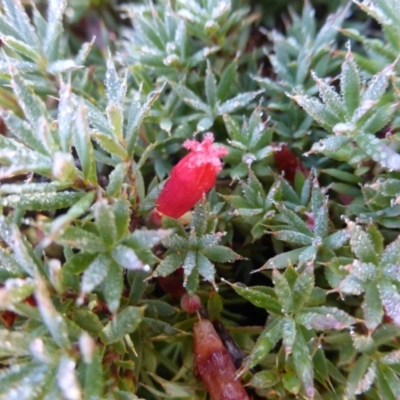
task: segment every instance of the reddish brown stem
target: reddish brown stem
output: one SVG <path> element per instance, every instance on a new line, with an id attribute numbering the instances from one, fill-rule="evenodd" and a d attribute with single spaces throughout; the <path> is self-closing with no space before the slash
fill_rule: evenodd
<path id="1" fill-rule="evenodd" d="M 239 378 L 235 378 L 236 370 L 230 356 L 214 328 L 212 324 L 209 320 L 201 320 L 195 324 L 193 329 L 194 339 L 195 367 L 212 399 L 213 400 L 250 400 Z"/>

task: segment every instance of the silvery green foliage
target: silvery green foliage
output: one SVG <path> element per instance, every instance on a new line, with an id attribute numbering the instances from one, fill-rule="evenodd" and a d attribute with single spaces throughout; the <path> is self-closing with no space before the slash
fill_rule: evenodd
<path id="1" fill-rule="evenodd" d="M 380 139 L 374 136 L 390 122 L 397 108 L 397 104 L 393 104 L 384 99 L 384 95 L 390 83 L 390 79 L 394 76 L 394 64 L 389 65 L 371 78 L 367 87 L 362 89 L 357 65 L 352 54 L 349 50 L 343 63 L 340 77 L 341 87 L 341 96 L 326 81 L 313 75 L 318 87 L 321 100 L 317 98 L 301 94 L 296 94 L 290 97 L 309 113 L 320 125 L 336 136 L 321 140 L 312 146 L 310 153 L 321 153 L 330 157 L 346 161 L 352 165 L 360 165 L 364 160 L 372 159 L 380 165 L 390 171 L 400 171 L 400 157 L 397 153 L 396 146 L 391 145 L 387 139 Z"/>
<path id="2" fill-rule="evenodd" d="M 215 281 L 215 268 L 214 263 L 231 263 L 242 258 L 229 248 L 220 245 L 221 238 L 223 234 L 220 232 L 214 232 L 214 227 L 212 223 L 212 218 L 205 204 L 202 201 L 195 209 L 190 226 L 190 232 L 186 232 L 176 220 L 166 217 L 163 218 L 163 227 L 167 229 L 173 229 L 177 231 L 163 240 L 163 244 L 168 250 L 164 259 L 158 266 L 153 273 L 154 277 L 160 276 L 163 277 L 170 275 L 182 266 L 184 277 L 183 285 L 191 296 L 194 294 L 198 288 L 200 277 L 212 283 L 215 289 L 218 290 Z"/>

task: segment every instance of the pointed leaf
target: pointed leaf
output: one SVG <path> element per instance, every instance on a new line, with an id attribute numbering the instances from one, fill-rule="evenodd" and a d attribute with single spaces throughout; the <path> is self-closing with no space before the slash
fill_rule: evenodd
<path id="1" fill-rule="evenodd" d="M 348 116 L 351 116 L 359 105 L 360 101 L 360 80 L 358 72 L 358 68 L 355 62 L 352 54 L 349 49 L 342 65 L 340 80 L 341 92 L 347 111 Z"/>
<path id="2" fill-rule="evenodd" d="M 313 263 L 311 262 L 306 265 L 306 266 L 303 272 L 299 275 L 294 286 L 292 290 L 293 296 L 293 306 L 295 311 L 301 310 L 303 305 L 306 303 L 309 298 L 314 287 L 314 278 Z"/>
<path id="3" fill-rule="evenodd" d="M 102 341 L 106 344 L 111 344 L 116 342 L 122 339 L 127 334 L 131 333 L 136 330 L 140 323 L 143 317 L 143 309 L 137 307 L 127 306 L 122 312 L 115 316 L 113 320 L 108 323 L 104 328 L 101 337 Z"/>
<path id="4" fill-rule="evenodd" d="M 261 93 L 264 91 L 262 90 L 258 91 L 241 93 L 230 99 L 226 101 L 218 107 L 218 115 L 221 115 L 235 112 L 239 109 L 245 107 Z"/>
<path id="5" fill-rule="evenodd" d="M 35 295 L 39 311 L 44 322 L 57 345 L 64 348 L 70 348 L 70 343 L 68 339 L 67 326 L 63 318 L 57 311 L 52 302 L 44 281 L 40 277 L 37 281 L 37 289 Z"/>
<path id="6" fill-rule="evenodd" d="M 296 339 L 294 342 L 292 352 L 293 360 L 297 375 L 302 383 L 304 387 L 307 397 L 312 398 L 314 397 L 314 377 L 312 361 L 308 346 L 302 333 L 298 328 L 296 335 Z"/>
<path id="7" fill-rule="evenodd" d="M 379 281 L 378 288 L 379 292 L 382 303 L 386 311 L 387 315 L 393 319 L 393 323 L 400 327 L 400 294 L 397 287 L 388 280 L 383 278 Z"/>
<path id="8" fill-rule="evenodd" d="M 281 338 L 283 333 L 283 318 L 278 317 L 269 322 L 266 327 L 257 340 L 249 356 L 244 360 L 243 367 L 247 370 L 253 367 L 259 363 L 265 358 L 266 358 L 270 351 L 273 350 L 276 345 Z"/>
<path id="9" fill-rule="evenodd" d="M 111 262 L 108 269 L 107 277 L 104 282 L 104 287 L 103 291 L 106 302 L 109 309 L 112 314 L 116 313 L 119 307 L 124 284 L 123 283 L 123 269 L 118 265 L 114 262 Z"/>
<path id="10" fill-rule="evenodd" d="M 87 110 L 83 105 L 77 108 L 76 121 L 74 140 L 74 144 L 78 154 L 82 167 L 83 177 L 86 182 L 94 184 L 97 184 L 96 162 L 95 164 L 93 147 L 91 143 L 90 138 L 89 128 L 87 120 Z"/>
<path id="11" fill-rule="evenodd" d="M 212 110 L 214 110 L 216 105 L 217 99 L 217 86 L 215 77 L 211 69 L 210 61 L 209 63 L 208 61 L 207 65 L 205 81 L 205 91 L 208 105 L 210 106 Z"/>
<path id="12" fill-rule="evenodd" d="M 278 300 L 267 294 L 253 289 L 246 286 L 240 283 L 230 284 L 237 294 L 249 301 L 256 306 L 263 308 L 272 313 L 281 314 L 282 312 L 281 306 Z"/>
<path id="13" fill-rule="evenodd" d="M 81 290 L 82 294 L 88 293 L 92 291 L 96 287 L 105 279 L 109 271 L 109 267 L 112 262 L 108 256 L 104 254 L 100 254 L 90 263 L 88 267 L 84 272 L 82 278 L 81 286 Z"/>

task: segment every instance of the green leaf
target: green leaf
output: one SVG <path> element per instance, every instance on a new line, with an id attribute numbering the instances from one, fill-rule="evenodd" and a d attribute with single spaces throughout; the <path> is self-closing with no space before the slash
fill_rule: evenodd
<path id="1" fill-rule="evenodd" d="M 113 318 L 104 328 L 101 334 L 101 339 L 105 344 L 109 344 L 114 343 L 122 339 L 127 334 L 134 332 L 137 328 L 141 322 L 143 317 L 143 309 L 137 307 L 127 306 L 124 310 Z"/>
<path id="2" fill-rule="evenodd" d="M 298 328 L 296 335 L 296 339 L 294 342 L 292 352 L 293 360 L 297 375 L 302 383 L 304 387 L 307 397 L 313 398 L 315 390 L 314 387 L 314 377 L 312 361 L 308 346 L 302 333 Z"/>
<path id="3" fill-rule="evenodd" d="M 308 329 L 314 329 L 320 331 L 331 329 L 341 330 L 345 328 L 349 328 L 356 323 L 355 319 L 345 312 L 335 307 L 330 307 L 323 306 L 319 307 L 313 307 L 305 309 L 304 312 L 299 312 L 296 316 L 296 322 L 304 326 Z"/>
<path id="4" fill-rule="evenodd" d="M 63 29 L 62 18 L 67 5 L 67 0 L 50 0 L 48 7 L 48 12 L 46 36 L 43 45 L 44 52 L 48 59 L 52 59 L 57 57 L 57 47 L 59 43 L 59 38 L 61 34 Z"/>
<path id="5" fill-rule="evenodd" d="M 150 335 L 152 336 L 156 336 L 162 334 L 166 335 L 171 336 L 184 333 L 181 330 L 168 323 L 161 320 L 147 317 L 142 318 L 142 325 L 145 325 L 150 331 Z"/>
<path id="6" fill-rule="evenodd" d="M 304 246 L 307 246 L 312 244 L 312 237 L 309 236 L 299 232 L 292 230 L 281 230 L 276 232 L 272 232 L 273 236 L 277 239 L 286 242 L 293 244 Z"/>
<path id="7" fill-rule="evenodd" d="M 292 99 L 300 106 L 321 125 L 328 130 L 341 121 L 320 101 L 316 98 L 305 95 L 299 95 L 289 96 Z"/>
<path id="8" fill-rule="evenodd" d="M 334 87 L 329 85 L 323 80 L 318 78 L 314 72 L 313 74 L 313 78 L 316 82 L 318 87 L 319 93 L 321 98 L 331 113 L 337 117 L 337 118 L 341 119 L 345 118 L 346 112 L 344 103 L 340 95 L 335 91 Z"/>
<path id="9" fill-rule="evenodd" d="M 279 254 L 270 259 L 260 268 L 256 271 L 261 271 L 267 269 L 272 269 L 276 268 L 279 269 L 283 269 L 289 266 L 290 265 L 296 264 L 299 255 L 304 249 L 305 248 L 300 248 L 298 249 L 293 250 L 283 253 Z"/>
<path id="10" fill-rule="evenodd" d="M 73 226 L 69 226 L 64 232 L 59 235 L 55 241 L 61 245 L 68 246 L 79 249 L 88 253 L 101 253 L 104 249 L 104 245 L 101 240 L 98 236 L 81 228 Z"/>
<path id="11" fill-rule="evenodd" d="M 19 303 L 29 296 L 34 292 L 35 288 L 34 282 L 30 279 L 25 279 L 25 280 L 17 278 L 15 279 L 10 278 L 5 281 L 5 285 L 0 290 L 2 297 L 2 302 L 0 305 L 0 309 L 8 310 L 9 308 L 14 309 L 15 304 Z"/>
<path id="12" fill-rule="evenodd" d="M 94 155 L 93 147 L 91 143 L 90 138 L 89 127 L 87 119 L 87 111 L 85 107 L 81 105 L 76 112 L 76 119 L 74 139 L 74 144 L 78 154 L 82 167 L 83 177 L 86 182 L 96 185 L 97 181 L 96 165 Z"/>
<path id="13" fill-rule="evenodd" d="M 169 317 L 175 314 L 176 313 L 176 309 L 168 303 L 164 301 L 152 299 L 147 299 L 145 300 L 141 300 L 141 305 L 146 305 L 146 313 L 156 314 L 158 316 L 165 317 Z"/>
<path id="14" fill-rule="evenodd" d="M 53 178 L 61 183 L 72 185 L 70 184 L 81 180 L 80 175 L 75 165 L 75 160 L 72 154 L 58 151 L 54 153 L 52 169 Z"/>
<path id="15" fill-rule="evenodd" d="M 269 370 L 268 371 L 264 370 L 256 373 L 253 375 L 249 383 L 249 385 L 257 389 L 266 389 L 272 387 L 278 383 L 279 382 L 279 378 L 276 372 L 277 371 Z"/>
<path id="16" fill-rule="evenodd" d="M 88 101 L 83 98 L 72 95 L 72 98 L 76 104 L 82 104 L 86 108 L 87 114 L 88 119 L 90 124 L 94 129 L 106 134 L 111 137 L 114 137 L 113 133 L 113 129 L 102 111 L 99 110 L 95 105 Z"/>
<path id="17" fill-rule="evenodd" d="M 315 352 L 313 356 L 313 360 L 314 370 L 315 376 L 318 381 L 323 384 L 330 382 L 328 366 L 327 360 L 325 356 L 324 350 L 322 348 L 318 348 Z"/>
<path id="18" fill-rule="evenodd" d="M 392 400 L 398 399 L 400 395 L 400 380 L 397 374 L 386 365 L 378 364 L 377 379 L 380 391 L 382 395 L 385 399 Z"/>
<path id="19" fill-rule="evenodd" d="M 106 199 L 100 199 L 93 205 L 96 225 L 102 239 L 104 243 L 107 247 L 111 247 L 115 243 L 117 234 L 116 231 L 115 219 L 113 211 Z"/>
<path id="20" fill-rule="evenodd" d="M 128 158 L 128 154 L 125 148 L 113 138 L 110 138 L 109 136 L 98 131 L 93 131 L 91 135 L 98 143 L 103 149 L 109 153 L 118 157 L 123 160 L 127 160 Z"/>
<path id="21" fill-rule="evenodd" d="M 123 138 L 123 133 L 124 119 L 123 108 L 126 92 L 126 74 L 123 78 L 119 79 L 115 69 L 113 61 L 109 58 L 107 61 L 107 66 L 106 81 L 108 105 L 106 110 L 108 119 L 113 128 L 115 137 L 118 142 L 122 142 Z"/>
<path id="22" fill-rule="evenodd" d="M 223 309 L 223 300 L 221 296 L 216 292 L 211 292 L 208 299 L 207 304 L 207 310 L 211 321 L 219 320 L 221 316 L 221 313 Z"/>
<path id="23" fill-rule="evenodd" d="M 278 269 L 274 269 L 272 276 L 273 282 L 275 286 L 275 292 L 277 296 L 282 307 L 282 312 L 286 314 L 291 312 L 293 304 L 292 301 L 292 292 L 288 282 L 285 275 L 279 273 Z"/>
<path id="24" fill-rule="evenodd" d="M 137 255 L 135 251 L 129 247 L 122 245 L 118 245 L 113 248 L 111 252 L 111 256 L 120 266 L 129 270 L 142 269 L 146 271 L 150 270 L 150 267 L 148 265 L 144 265 Z"/>
<path id="25" fill-rule="evenodd" d="M 349 237 L 348 231 L 346 230 L 340 230 L 328 236 L 323 240 L 322 245 L 328 249 L 333 250 L 339 249 L 341 247 L 348 241 Z"/>
<path id="26" fill-rule="evenodd" d="M 207 65 L 205 81 L 205 92 L 206 94 L 207 102 L 210 106 L 212 110 L 214 110 L 217 102 L 217 86 L 215 77 L 211 69 L 211 66 L 209 61 L 208 60 Z"/>
<path id="27" fill-rule="evenodd" d="M 24 42 L 17 39 L 11 36 L 3 36 L 2 38 L 2 42 L 8 47 L 38 63 L 42 60 L 41 59 L 40 55 L 35 49 L 28 45 Z"/>
<path id="28" fill-rule="evenodd" d="M 83 193 L 79 192 L 71 192 L 66 191 L 62 192 L 40 192 L 25 194 L 13 194 L 0 199 L 0 205 L 15 208 L 20 208 L 26 210 L 43 211 L 61 209 L 69 207 L 75 204 L 79 199 L 83 197 Z"/>
<path id="29" fill-rule="evenodd" d="M 99 335 L 103 328 L 103 325 L 100 320 L 98 315 L 93 312 L 86 310 L 82 310 L 78 309 L 73 311 L 71 318 L 79 327 L 93 335 Z"/>
<path id="30" fill-rule="evenodd" d="M 276 206 L 278 210 L 280 215 L 279 215 L 285 223 L 289 226 L 293 228 L 300 233 L 304 234 L 310 237 L 313 237 L 313 233 L 305 221 L 304 221 L 294 212 L 278 203 L 277 202 Z"/>
<path id="31" fill-rule="evenodd" d="M 374 135 L 366 133 L 359 133 L 355 138 L 357 144 L 366 156 L 379 163 L 382 167 L 386 168 L 390 171 L 400 171 L 400 155 L 394 150 L 390 146 L 386 145 L 384 140 L 380 140 Z"/>
<path id="32" fill-rule="evenodd" d="M 224 246 L 216 245 L 212 245 L 214 246 L 206 248 L 202 250 L 201 251 L 201 252 L 204 256 L 213 261 L 220 263 L 230 263 L 235 261 L 242 258 L 242 257 L 229 248 Z"/>
<path id="33" fill-rule="evenodd" d="M 247 370 L 252 368 L 266 358 L 270 351 L 274 349 L 278 342 L 281 338 L 283 333 L 283 318 L 278 317 L 273 320 L 269 322 L 257 340 L 249 356 L 244 360 L 243 364 L 243 368 Z"/>
<path id="34" fill-rule="evenodd" d="M 324 198 L 324 197 L 319 187 L 314 186 L 312 192 L 312 208 L 314 219 L 314 234 L 316 238 L 322 239 L 327 235 L 328 229 L 329 218 L 328 217 L 328 197 Z"/>
<path id="35" fill-rule="evenodd" d="M 364 315 L 364 322 L 368 329 L 371 331 L 375 330 L 382 320 L 383 316 L 383 308 L 382 303 L 380 299 L 379 292 L 375 282 L 371 282 L 367 287 L 364 298 L 364 302 L 362 303 L 362 307 Z"/>
<path id="36" fill-rule="evenodd" d="M 41 243 L 43 247 L 47 247 L 53 241 L 55 241 L 58 236 L 68 232 L 66 236 L 73 240 L 73 237 L 77 235 L 81 228 L 67 228 L 73 221 L 79 217 L 89 209 L 93 201 L 94 197 L 94 192 L 88 192 L 79 199 L 68 211 L 68 212 L 54 219 L 51 225 L 50 232 L 46 238 Z M 97 240 L 97 236 L 91 234 L 91 238 L 87 237 L 89 244 L 93 237 Z M 94 243 L 91 244 L 95 245 Z"/>
<path id="37" fill-rule="evenodd" d="M 386 314 L 393 319 L 393 323 L 398 326 L 400 326 L 400 312 L 399 314 L 400 306 L 400 294 L 398 289 L 396 285 L 392 284 L 391 282 L 386 279 L 382 278 L 379 282 L 378 287 L 379 292 L 382 303 L 386 311 Z"/>
<path id="38" fill-rule="evenodd" d="M 15 396 L 22 400 L 29 400 L 42 395 L 48 384 L 49 380 L 54 377 L 54 371 L 53 366 L 43 363 L 31 362 L 23 365 L 17 364 L 5 371 L 0 377 L 0 394 L 5 398 L 9 399 Z M 23 379 L 29 383 L 22 386 L 18 384 Z"/>
<path id="39" fill-rule="evenodd" d="M 93 339 L 88 334 L 83 334 L 80 338 L 79 342 L 85 365 L 83 388 L 82 387 L 83 395 L 83 399 L 86 400 L 100 399 L 103 395 L 104 381 L 102 363 L 102 358 L 98 349 L 97 350 Z"/>
<path id="40" fill-rule="evenodd" d="M 6 18 L 7 24 L 15 28 L 15 32 L 17 36 L 35 49 L 39 49 L 39 41 L 35 30 L 30 22 L 30 20 L 22 5 L 20 1 L 6 0 L 2 1 Z"/>
<path id="41" fill-rule="evenodd" d="M 12 278 L 21 277 L 26 275 L 24 269 L 15 261 L 14 257 L 4 250 L 5 249 L 0 248 L 0 281 L 3 282 L 7 280 L 5 279 Z"/>
<path id="42" fill-rule="evenodd" d="M 27 356 L 30 354 L 29 347 L 32 339 L 23 332 L 13 332 L 6 329 L 0 329 L 0 357 L 4 358 L 12 356 L 17 357 Z"/>
<path id="43" fill-rule="evenodd" d="M 356 184 L 361 182 L 361 179 L 357 176 L 352 173 L 340 169 L 332 168 L 327 168 L 320 171 L 324 173 L 331 176 L 344 182 L 350 183 L 354 183 Z"/>
<path id="44" fill-rule="evenodd" d="M 10 248 L 13 252 L 13 257 L 15 260 L 23 269 L 29 276 L 36 278 L 40 269 L 40 265 L 35 261 L 37 261 L 33 256 L 30 245 L 22 235 L 16 225 L 8 223 L 3 215 L 0 215 L 0 236 L 3 240 Z"/>
<path id="45" fill-rule="evenodd" d="M 26 121 L 21 119 L 13 113 L 9 111 L 4 110 L 0 110 L 0 115 L 3 119 L 8 129 L 12 134 L 12 136 L 18 139 L 22 143 L 36 151 L 45 156 L 49 154 L 48 153 L 40 139 L 37 137 L 36 133 L 32 128 L 30 124 Z"/>
<path id="46" fill-rule="evenodd" d="M 115 220 L 116 232 L 116 239 L 118 240 L 125 236 L 128 230 L 129 223 L 130 217 L 130 204 L 125 198 L 119 197 L 112 207 L 112 211 L 114 215 Z"/>
<path id="47" fill-rule="evenodd" d="M 63 348 L 70 348 L 70 343 L 68 339 L 67 326 L 62 316 L 58 313 L 51 300 L 45 282 L 41 279 L 37 277 L 37 286 L 35 296 L 37 303 L 39 311 L 44 322 L 57 345 Z"/>
<path id="48" fill-rule="evenodd" d="M 214 288 L 215 286 L 215 267 L 202 253 L 198 252 L 197 251 L 196 262 L 197 269 L 200 275 L 206 280 L 213 284 Z"/>
<path id="49" fill-rule="evenodd" d="M 132 270 L 128 272 L 128 276 L 130 280 L 131 285 L 129 297 L 129 303 L 135 305 L 140 301 L 147 287 L 147 282 L 145 279 L 149 276 L 149 272 L 144 271 L 140 270 Z"/>
<path id="50" fill-rule="evenodd" d="M 282 334 L 283 344 L 285 350 L 285 354 L 287 355 L 291 354 L 294 343 L 296 339 L 296 325 L 294 320 L 290 317 L 284 317 L 283 320 Z"/>
<path id="51" fill-rule="evenodd" d="M 173 253 L 171 254 L 170 254 L 160 263 L 156 269 L 153 274 L 154 277 L 161 276 L 167 276 L 169 275 L 182 266 L 182 259 L 178 254 L 174 253 Z"/>
<path id="52" fill-rule="evenodd" d="M 82 275 L 81 287 L 81 291 L 82 295 L 90 292 L 101 283 L 106 277 L 109 271 L 112 260 L 105 254 L 99 254 L 89 265 Z"/>
<path id="53" fill-rule="evenodd" d="M 128 120 L 126 130 L 126 138 L 128 154 L 132 156 L 135 149 L 136 144 L 140 128 L 144 120 L 150 112 L 151 108 L 158 98 L 163 90 L 164 86 L 159 89 L 149 94 L 147 101 L 143 105 L 139 103 L 139 98 L 134 98 L 132 105 L 128 113 Z"/>
<path id="54" fill-rule="evenodd" d="M 221 115 L 235 112 L 239 109 L 245 107 L 260 94 L 264 91 L 260 90 L 258 91 L 241 93 L 219 105 L 218 110 L 218 115 Z"/>
<path id="55" fill-rule="evenodd" d="M 346 55 L 344 62 L 342 64 L 340 80 L 340 84 L 341 92 L 347 111 L 347 116 L 352 116 L 354 112 L 359 105 L 360 101 L 360 88 L 361 88 L 359 75 L 358 72 L 358 68 L 355 62 L 352 54 L 350 50 L 349 50 Z"/>
<path id="56" fill-rule="evenodd" d="M 188 251 L 184 260 L 182 267 L 183 267 L 184 275 L 184 286 L 186 287 L 188 279 L 193 272 L 198 272 L 196 269 L 197 261 L 196 252 L 194 251 Z M 192 295 L 197 288 L 197 285 L 196 285 L 190 294 Z M 193 285 L 194 285 L 195 280 L 192 281 Z"/>
<path id="57" fill-rule="evenodd" d="M 364 385 L 360 385 L 370 364 L 370 358 L 366 355 L 361 355 L 353 366 L 350 372 L 347 383 L 346 391 L 346 395 L 350 398 L 355 398 L 355 395 L 363 392 L 364 386 L 368 389 L 369 387 L 365 384 L 373 382 L 364 382 Z"/>
<path id="58" fill-rule="evenodd" d="M 347 228 L 350 234 L 350 243 L 352 250 L 359 259 L 363 262 L 368 263 L 370 262 L 376 265 L 378 264 L 378 258 L 370 236 L 358 226 L 354 223 L 348 220 L 347 224 Z"/>
<path id="59" fill-rule="evenodd" d="M 112 58 L 109 56 L 107 60 L 107 68 L 105 80 L 106 91 L 108 106 L 113 105 L 122 106 L 125 100 L 126 92 L 127 89 L 126 84 L 126 75 L 120 78 L 118 75 Z M 123 137 L 119 135 L 123 132 L 122 131 L 118 132 L 114 131 L 118 140 L 119 140 Z"/>
<path id="60" fill-rule="evenodd" d="M 218 84 L 217 92 L 217 96 L 220 101 L 225 101 L 229 96 L 229 94 L 232 88 L 232 84 L 234 83 L 236 77 L 237 63 L 236 59 L 232 62 L 230 62 L 228 66 L 224 70 Z M 224 114 L 224 121 L 226 116 L 230 116 L 228 114 Z M 226 120 L 225 123 L 226 126 Z"/>
<path id="61" fill-rule="evenodd" d="M 183 399 L 192 398 L 195 396 L 195 391 L 193 387 L 187 386 L 180 384 L 168 381 L 161 378 L 154 374 L 150 374 L 155 381 L 159 383 L 165 392 L 167 396 L 164 397 L 169 398 L 185 398 Z"/>
<path id="62" fill-rule="evenodd" d="M 397 264 L 400 257 L 400 235 L 396 240 L 389 244 L 385 249 L 381 258 L 381 264 L 384 268 L 385 271 L 385 269 L 389 269 Z"/>
<path id="63" fill-rule="evenodd" d="M 199 98 L 193 91 L 182 85 L 173 83 L 170 83 L 174 90 L 178 95 L 181 99 L 183 101 L 191 107 L 196 110 L 201 111 L 208 115 L 212 115 L 212 111 L 210 107 Z"/>
<path id="64" fill-rule="evenodd" d="M 61 391 L 64 398 L 71 398 L 73 393 L 74 398 L 81 398 L 81 390 L 78 381 L 75 368 L 76 364 L 74 360 L 68 355 L 63 354 L 60 359 L 57 372 L 57 380 L 58 386 Z"/>
<path id="65" fill-rule="evenodd" d="M 57 118 L 58 124 L 58 134 L 60 141 L 62 151 L 69 153 L 71 145 L 72 137 L 72 132 L 73 118 L 75 110 L 75 107 L 71 97 L 72 88 L 70 84 L 67 84 L 62 81 L 60 83 L 59 97 L 58 114 Z"/>
<path id="66" fill-rule="evenodd" d="M 126 177 L 126 166 L 124 163 L 120 163 L 115 166 L 114 170 L 110 173 L 109 178 L 109 183 L 106 190 L 107 196 L 108 197 L 119 197 L 120 194 L 122 189 L 122 186 Z"/>
<path id="67" fill-rule="evenodd" d="M 360 130 L 369 133 L 374 134 L 385 128 L 390 122 L 395 112 L 398 108 L 398 106 L 395 102 L 395 104 L 391 104 L 380 107 L 374 107 L 373 115 L 369 118 L 365 122 L 360 128 Z"/>
<path id="68" fill-rule="evenodd" d="M 111 262 L 108 268 L 107 278 L 104 280 L 103 293 L 108 307 L 111 313 L 114 314 L 116 313 L 119 307 L 124 284 L 123 283 L 123 270 L 120 266 L 113 262 Z"/>
<path id="69" fill-rule="evenodd" d="M 49 118 L 46 107 L 43 101 L 37 96 L 33 92 L 27 85 L 25 81 L 21 78 L 19 74 L 14 67 L 10 67 L 10 72 L 12 77 L 11 81 L 12 87 L 14 92 L 17 97 L 18 102 L 25 115 L 32 127 L 36 128 L 40 125 L 40 120 L 43 116 L 48 122 Z"/>
<path id="70" fill-rule="evenodd" d="M 276 299 L 269 295 L 253 289 L 246 286 L 240 283 L 230 284 L 227 282 L 235 291 L 239 295 L 249 301 L 256 306 L 263 308 L 272 313 L 281 314 L 282 312 L 282 308 L 280 304 Z"/>
<path id="71" fill-rule="evenodd" d="M 314 287 L 314 276 L 313 263 L 311 262 L 306 265 L 306 266 L 303 272 L 298 277 L 294 286 L 292 290 L 293 300 L 293 306 L 295 311 L 301 310 L 303 306 L 308 300 Z"/>
<path id="72" fill-rule="evenodd" d="M 375 103 L 379 101 L 385 92 L 389 83 L 389 79 L 393 74 L 393 68 L 395 67 L 391 64 L 385 68 L 371 79 L 367 88 L 363 94 L 361 100 L 361 106 L 365 102 L 373 102 Z"/>

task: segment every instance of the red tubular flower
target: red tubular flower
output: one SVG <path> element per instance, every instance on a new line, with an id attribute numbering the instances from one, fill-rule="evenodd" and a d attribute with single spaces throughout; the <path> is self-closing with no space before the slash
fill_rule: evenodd
<path id="1" fill-rule="evenodd" d="M 228 150 L 226 148 L 214 145 L 214 138 L 212 133 L 207 133 L 202 143 L 195 140 L 186 140 L 183 145 L 186 149 L 191 150 L 172 170 L 171 175 L 160 194 L 156 202 L 157 209 L 158 213 L 174 218 L 179 218 L 192 208 L 202 197 L 206 193 L 215 185 L 217 174 L 222 170 L 222 163 L 220 158 L 228 154 Z"/>

